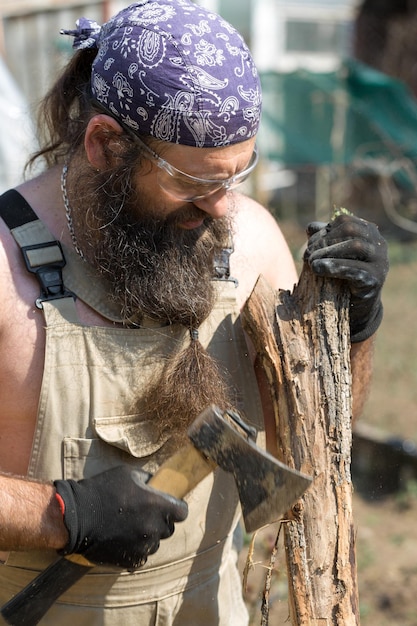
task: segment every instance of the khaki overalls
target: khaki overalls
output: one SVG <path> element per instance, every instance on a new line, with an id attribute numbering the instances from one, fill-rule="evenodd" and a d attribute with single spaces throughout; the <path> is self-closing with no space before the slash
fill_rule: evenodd
<path id="1" fill-rule="evenodd" d="M 29 472 L 30 477 L 46 480 L 88 477 L 122 463 L 132 464 L 153 472 L 167 455 L 166 442 L 159 439 L 153 423 L 142 419 L 138 399 L 167 354 L 190 340 L 187 330 L 179 326 L 132 328 L 85 326 L 78 321 L 72 297 L 47 300 L 43 305 L 46 327 L 45 365 Z M 249 622 L 242 598 L 233 539 L 239 513 L 238 499 L 233 477 L 218 469 L 188 495 L 189 515 L 185 522 L 177 524 L 173 537 L 162 541 L 159 551 L 150 557 L 144 567 L 133 573 L 97 566 L 63 595 L 39 623 L 46 626 L 173 626 L 244 626 Z M 218 360 L 240 395 L 238 406 L 246 420 L 261 430 L 262 418 L 259 394 L 240 323 L 232 281 L 220 280 L 216 282 L 218 297 L 215 309 L 200 329 L 200 341 Z M 0 603 L 5 603 L 56 557 L 55 551 L 37 552 L 13 552 L 0 568 Z M 114 313 L 106 300 L 106 291 L 87 266 L 70 250 L 65 249 L 64 283 L 67 288 L 108 318 L 114 319 Z M 11 231 L 21 246 L 53 240 L 38 219 Z"/>

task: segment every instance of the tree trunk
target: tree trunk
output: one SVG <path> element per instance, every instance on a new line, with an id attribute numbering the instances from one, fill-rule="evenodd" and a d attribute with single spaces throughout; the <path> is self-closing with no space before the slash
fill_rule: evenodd
<path id="1" fill-rule="evenodd" d="M 348 313 L 349 297 L 341 282 L 316 277 L 306 265 L 292 294 L 287 291 L 275 292 L 260 278 L 243 312 L 244 325 L 254 344 L 268 379 L 274 404 L 277 440 L 280 460 L 314 478 L 312 485 L 287 515 L 289 521 L 284 525 L 289 591 L 289 609 L 293 626 L 339 625 L 344 626 L 359 625 L 354 528 L 352 512 L 352 488 L 350 471 L 351 451 L 351 396 L 350 339 Z"/>

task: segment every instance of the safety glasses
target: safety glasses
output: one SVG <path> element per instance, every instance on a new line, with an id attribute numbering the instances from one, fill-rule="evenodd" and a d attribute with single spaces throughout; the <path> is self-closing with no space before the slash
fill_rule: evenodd
<path id="1" fill-rule="evenodd" d="M 192 202 L 209 196 L 223 189 L 228 190 L 233 189 L 245 181 L 252 172 L 256 166 L 258 161 L 258 153 L 256 145 L 248 165 L 245 169 L 231 177 L 226 179 L 205 179 L 192 176 L 178 169 L 163 159 L 151 149 L 136 135 L 132 135 L 135 142 L 139 144 L 149 158 L 155 162 L 158 168 L 157 180 L 160 187 L 165 191 L 177 199 L 187 202 Z"/>

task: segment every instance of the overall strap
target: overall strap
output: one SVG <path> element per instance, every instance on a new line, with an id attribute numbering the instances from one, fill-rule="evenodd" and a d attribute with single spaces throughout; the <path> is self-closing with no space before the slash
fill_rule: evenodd
<path id="1" fill-rule="evenodd" d="M 20 193 L 13 189 L 11 189 L 0 196 L 0 216 L 4 221 L 10 230 L 12 230 L 29 222 L 37 220 L 38 218 L 34 211 Z"/>
<path id="2" fill-rule="evenodd" d="M 45 238 L 50 240 L 28 245 L 24 245 L 17 229 L 38 221 L 38 217 L 30 206 L 20 193 L 13 189 L 6 192 L 0 196 L 0 216 L 5 222 L 21 249 L 27 269 L 37 277 L 41 290 L 40 294 L 35 303 L 38 308 L 42 308 L 42 302 L 57 299 L 70 297 L 75 298 L 73 294 L 65 288 L 62 274 L 62 270 L 66 263 L 60 242 L 56 240 L 48 233 Z"/>
<path id="3" fill-rule="evenodd" d="M 72 301 L 77 297 L 105 318 L 113 322 L 119 323 L 123 321 L 120 310 L 120 306 L 109 300 L 109 290 L 104 279 L 99 279 L 91 267 L 69 248 L 57 241 L 19 192 L 13 189 L 0 196 L 0 216 L 9 228 L 16 242 L 21 249 L 27 269 L 36 275 L 41 286 L 41 293 L 35 303 L 40 309 L 45 300 L 53 301 L 57 308 L 62 309 L 60 300 L 70 297 Z"/>

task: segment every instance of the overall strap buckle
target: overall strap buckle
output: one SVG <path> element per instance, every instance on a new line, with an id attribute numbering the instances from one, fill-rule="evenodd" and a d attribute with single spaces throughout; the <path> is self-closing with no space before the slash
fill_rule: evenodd
<path id="1" fill-rule="evenodd" d="M 230 257 L 234 250 L 233 247 L 224 247 L 215 255 L 213 267 L 213 280 L 226 281 L 230 281 L 234 282 L 237 287 L 238 284 L 238 280 L 230 275 Z"/>
<path id="2" fill-rule="evenodd" d="M 40 284 L 41 290 L 39 297 L 35 301 L 36 306 L 42 310 L 42 302 L 62 298 L 71 297 L 75 299 L 75 294 L 65 288 L 62 272 L 63 267 L 67 264 L 59 241 L 51 241 L 49 242 L 24 246 L 21 248 L 26 266 L 29 272 L 35 274 Z"/>

